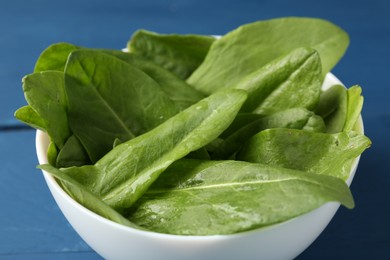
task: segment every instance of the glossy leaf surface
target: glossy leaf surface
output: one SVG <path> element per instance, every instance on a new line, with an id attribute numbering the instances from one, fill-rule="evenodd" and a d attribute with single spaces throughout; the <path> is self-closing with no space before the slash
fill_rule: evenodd
<path id="1" fill-rule="evenodd" d="M 188 154 L 201 148 L 213 140 L 228 127 L 235 117 L 246 98 L 246 92 L 239 90 L 228 90 L 211 96 L 202 100 L 148 132 L 117 146 L 102 158 L 93 166 L 76 167 L 65 169 L 66 173 L 74 178 L 115 209 L 122 210 L 132 205 L 148 188 L 169 165 Z"/>
<path id="2" fill-rule="evenodd" d="M 218 88 L 234 86 L 244 77 L 254 72 L 273 60 L 299 47 L 309 47 L 315 49 L 320 54 L 321 60 L 323 78 L 339 60 L 343 55 L 349 43 L 348 35 L 340 28 L 329 22 L 321 19 L 290 17 L 286 17 L 251 23 L 241 26 L 225 35 L 213 43 L 204 61 L 189 78 L 188 82 L 199 90 L 206 94 L 214 93 Z"/>
<path id="3" fill-rule="evenodd" d="M 254 135 L 265 129 L 278 128 L 303 129 L 311 131 L 321 132 L 325 130 L 325 125 L 321 117 L 317 116 L 312 112 L 302 108 L 293 108 L 267 116 L 261 116 L 257 115 L 257 117 L 246 123 L 242 122 L 255 115 L 248 114 L 239 114 L 235 120 L 221 136 L 223 139 L 215 149 L 213 152 L 213 159 L 228 159 L 233 153 L 237 152 L 244 143 Z"/>
<path id="4" fill-rule="evenodd" d="M 338 201 L 350 208 L 355 206 L 348 187 L 342 180 L 330 176 L 313 174 L 266 165 L 235 161 L 211 161 L 181 160 L 171 166 L 155 183 L 136 204 L 129 213 L 129 220 L 136 224 L 157 232 L 184 235 L 208 235 L 236 233 L 281 222 L 310 211 L 330 201 Z"/>
<path id="5" fill-rule="evenodd" d="M 261 163 L 320 174 L 326 174 L 346 180 L 349 176 L 350 170 L 350 161 L 360 155 L 371 143 L 369 139 L 363 135 L 352 132 L 343 132 L 335 134 L 319 133 L 290 129 L 270 129 L 261 132 L 251 138 L 243 148 L 238 156 L 239 160 Z"/>

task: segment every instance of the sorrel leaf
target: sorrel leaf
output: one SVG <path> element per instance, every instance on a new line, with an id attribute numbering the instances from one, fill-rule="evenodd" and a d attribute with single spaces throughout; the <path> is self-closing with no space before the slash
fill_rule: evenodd
<path id="1" fill-rule="evenodd" d="M 316 108 L 318 102 L 321 89 L 321 72 L 320 59 L 318 54 L 315 50 L 307 48 L 299 48 L 290 52 L 286 55 L 274 60 L 252 73 L 246 76 L 235 85 L 234 88 L 247 90 L 249 94 L 248 99 L 240 112 L 251 112 L 264 115 L 268 115 L 280 111 L 290 108 L 299 107 L 310 109 Z"/>
<path id="2" fill-rule="evenodd" d="M 146 133 L 117 146 L 92 166 L 75 167 L 64 169 L 66 173 L 90 190 L 109 205 L 118 210 L 124 209 L 131 206 L 148 188 L 169 165 L 188 154 L 201 148 L 213 140 L 226 129 L 233 120 L 246 98 L 246 93 L 241 90 L 228 90 L 213 95 L 200 101 Z"/>
<path id="3" fill-rule="evenodd" d="M 74 51 L 80 48 L 75 45 L 67 43 L 57 43 L 51 45 L 42 52 L 35 65 L 34 72 L 39 72 L 52 70 L 64 72 L 66 62 L 69 55 L 72 51 Z"/>
<path id="4" fill-rule="evenodd" d="M 212 43 L 215 39 L 214 37 L 190 34 L 191 35 L 165 34 L 159 34 L 144 30 L 136 31 L 127 45 L 127 48 L 132 52 L 142 56 L 158 64 L 177 75 L 180 79 L 186 79 L 203 61 Z"/>
<path id="5" fill-rule="evenodd" d="M 72 53 L 69 58 L 65 70 L 65 85 L 69 102 L 69 110 L 68 114 L 70 127 L 85 148 L 92 162 L 95 162 L 112 149 L 112 144 L 116 138 L 126 141 L 155 127 L 177 113 L 179 109 L 161 89 L 157 83 L 142 71 L 110 55 L 86 50 L 80 50 Z"/>
<path id="6" fill-rule="evenodd" d="M 85 207 L 101 216 L 118 223 L 131 227 L 139 229 L 144 229 L 129 221 L 116 211 L 110 207 L 93 194 L 82 185 L 61 171 L 54 167 L 50 165 L 46 164 L 47 165 L 39 165 L 38 168 L 48 172 L 64 184 L 75 200 Z"/>
<path id="7" fill-rule="evenodd" d="M 51 71 L 36 73 L 28 75 L 23 78 L 23 88 L 26 100 L 31 108 L 27 108 L 32 112 L 30 118 L 34 118 L 35 122 L 34 124 L 39 124 L 40 127 L 44 127 L 44 129 L 50 136 L 52 140 L 58 148 L 62 148 L 68 138 L 71 134 L 68 123 L 67 112 L 67 99 L 64 86 L 64 76 L 63 72 Z M 40 119 L 38 119 L 38 114 Z"/>
<path id="8" fill-rule="evenodd" d="M 237 157 L 241 160 L 266 164 L 320 174 L 326 174 L 346 180 L 349 176 L 350 170 L 350 161 L 360 155 L 371 143 L 369 139 L 363 135 L 352 132 L 343 132 L 335 134 L 321 133 L 317 133 L 293 129 L 269 129 L 261 132 L 252 137 L 245 145 Z"/>
<path id="9" fill-rule="evenodd" d="M 327 21 L 321 19 L 290 17 L 255 22 L 241 26 L 218 39 L 213 43 L 204 61 L 194 72 L 188 79 L 189 83 L 205 94 L 209 94 L 222 87 L 235 85 L 244 77 L 252 73 L 273 60 L 299 47 L 309 47 L 314 49 L 319 52 L 321 59 L 323 77 L 328 73 L 344 54 L 349 43 L 349 37 L 341 28 Z"/>
<path id="10" fill-rule="evenodd" d="M 342 131 L 346 122 L 348 101 L 347 98 L 347 92 L 344 86 L 339 85 L 335 85 L 323 92 L 320 97 L 320 101 L 318 106 L 316 110 L 316 113 L 323 117 L 325 122 L 328 133 L 337 133 Z"/>
<path id="11" fill-rule="evenodd" d="M 330 201 L 337 201 L 349 208 L 354 207 L 353 199 L 348 187 L 342 180 L 330 176 L 313 174 L 266 165 L 235 161 L 212 161 L 180 160 L 168 168 L 128 213 L 128 217 L 131 222 L 157 232 L 184 235 L 208 235 L 236 233 L 278 223 L 310 211 Z"/>
<path id="12" fill-rule="evenodd" d="M 221 136 L 223 139 L 213 151 L 212 158 L 217 159 L 228 159 L 231 155 L 239 150 L 244 143 L 254 135 L 265 129 L 278 128 L 303 129 L 313 131 L 321 132 L 325 130 L 325 125 L 321 117 L 317 116 L 312 112 L 302 108 L 293 108 L 267 116 L 258 116 L 247 123 L 242 122 L 247 119 L 254 116 L 250 114 L 239 114 L 235 120 Z"/>

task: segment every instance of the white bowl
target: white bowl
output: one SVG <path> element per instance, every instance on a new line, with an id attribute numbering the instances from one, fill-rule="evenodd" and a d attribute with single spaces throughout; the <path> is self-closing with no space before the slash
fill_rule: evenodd
<path id="1" fill-rule="evenodd" d="M 164 234 L 139 230 L 121 225 L 104 218 L 87 209 L 75 201 L 63 190 L 49 173 L 43 171 L 46 182 L 56 202 L 68 221 L 89 246 L 106 259 L 157 259 L 161 260 L 192 259 L 291 259 L 296 257 L 308 247 L 319 235 L 331 220 L 341 204 L 334 202 L 328 203 L 311 212 L 283 223 L 251 231 L 230 235 L 198 236 L 183 236 Z M 37 130 L 36 141 L 36 147 L 39 163 L 43 164 L 47 163 L 47 148 L 49 144 L 49 137 L 44 133 Z M 342 83 L 332 74 L 328 74 L 323 85 L 323 90 L 333 85 Z M 359 158 L 357 158 L 353 166 L 347 182 L 350 186 L 358 165 Z M 363 125 L 360 117 L 360 127 L 363 132 Z"/>

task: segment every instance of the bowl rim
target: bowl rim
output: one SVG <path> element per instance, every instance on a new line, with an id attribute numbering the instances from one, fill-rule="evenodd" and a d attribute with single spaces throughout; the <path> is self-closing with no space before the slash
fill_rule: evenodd
<path id="1" fill-rule="evenodd" d="M 180 235 L 163 233 L 159 233 L 155 231 L 138 229 L 120 224 L 101 216 L 100 215 L 85 207 L 74 199 L 60 186 L 55 177 L 46 171 L 42 170 L 44 178 L 50 190 L 54 189 L 56 193 L 64 199 L 73 207 L 100 222 L 111 227 L 135 234 L 139 234 L 147 237 L 179 240 L 181 241 L 185 240 L 196 241 L 207 241 L 224 240 L 230 238 L 235 238 L 245 236 L 252 233 L 261 233 L 265 231 L 271 230 L 284 225 L 310 213 L 314 211 L 308 212 L 304 214 L 285 221 L 267 226 L 261 227 L 251 230 L 244 231 L 237 233 L 230 234 L 200 235 Z M 36 151 L 39 164 L 48 164 L 47 156 L 47 152 L 49 144 L 49 136 L 41 130 L 37 130 L 35 139 Z M 358 166 L 361 155 L 353 160 L 354 161 L 351 168 L 350 174 L 346 182 L 349 187 L 351 184 Z M 337 77 L 331 73 L 328 73 L 323 84 L 323 89 L 328 89 L 324 87 L 326 81 L 332 81 L 345 87 Z M 364 127 L 361 114 L 358 120 L 358 126 L 361 133 L 364 133 Z M 337 203 L 339 208 L 340 203 L 336 202 L 327 202 L 318 208 L 324 207 L 326 204 L 333 203 Z"/>

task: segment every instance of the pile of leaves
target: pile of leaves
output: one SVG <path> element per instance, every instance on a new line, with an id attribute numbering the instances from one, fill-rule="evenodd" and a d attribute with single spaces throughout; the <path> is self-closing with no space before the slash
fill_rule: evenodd
<path id="1" fill-rule="evenodd" d="M 159 34 L 143 30 L 136 31 L 128 43 L 126 52 L 107 49 L 92 49 L 65 43 L 59 43 L 49 46 L 38 59 L 33 73 L 23 78 L 23 89 L 28 105 L 17 110 L 14 116 L 23 122 L 48 134 L 51 141 L 47 154 L 49 163 L 38 167 L 54 175 L 64 190 L 78 202 L 101 216 L 131 227 L 169 234 L 192 235 L 230 234 L 258 228 L 282 222 L 309 212 L 330 201 L 337 201 L 349 208 L 354 208 L 354 201 L 346 181 L 356 158 L 370 145 L 370 141 L 361 131 L 359 120 L 363 99 L 360 86 L 345 87 L 338 84 L 322 90 L 324 79 L 344 54 L 349 43 L 348 35 L 336 25 L 322 19 L 289 17 L 255 22 L 241 26 L 221 37 L 194 35 Z"/>

